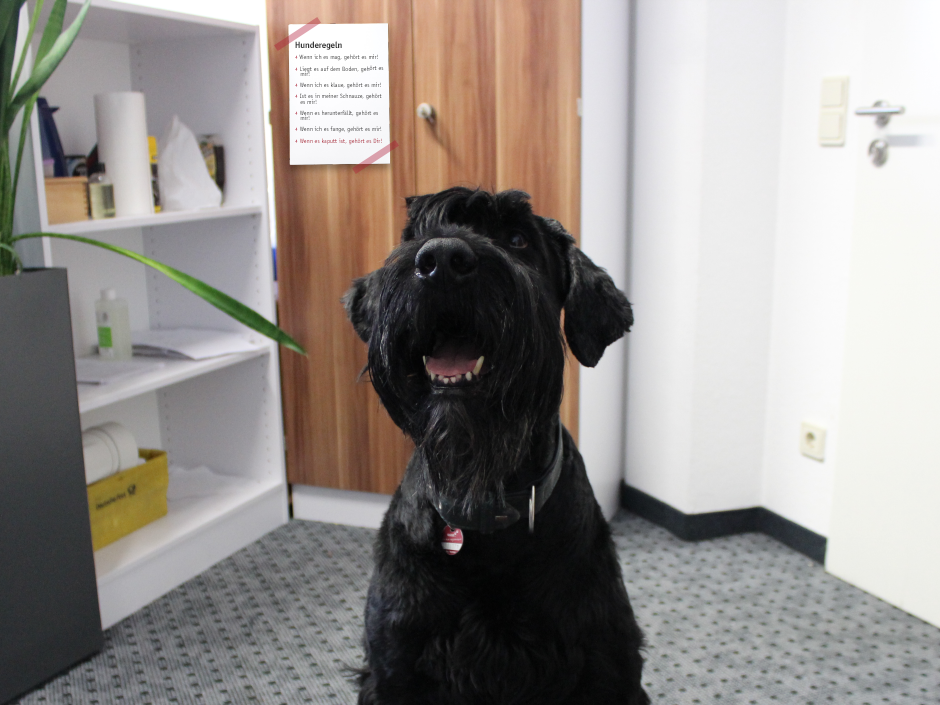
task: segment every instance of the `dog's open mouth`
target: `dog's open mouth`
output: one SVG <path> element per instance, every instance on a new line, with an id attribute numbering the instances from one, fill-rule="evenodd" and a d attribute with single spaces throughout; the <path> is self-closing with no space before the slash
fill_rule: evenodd
<path id="1" fill-rule="evenodd" d="M 456 386 L 472 384 L 478 380 L 484 372 L 484 357 L 476 346 L 469 340 L 446 338 L 436 342 L 432 354 L 423 358 L 425 369 L 432 384 L 439 386 Z"/>

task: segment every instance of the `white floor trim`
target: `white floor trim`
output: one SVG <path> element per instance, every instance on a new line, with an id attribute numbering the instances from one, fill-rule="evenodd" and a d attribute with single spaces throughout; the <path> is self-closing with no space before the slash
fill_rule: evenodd
<path id="1" fill-rule="evenodd" d="M 390 503 L 391 496 L 379 494 L 300 485 L 294 483 L 292 490 L 293 518 L 299 519 L 378 529 Z"/>

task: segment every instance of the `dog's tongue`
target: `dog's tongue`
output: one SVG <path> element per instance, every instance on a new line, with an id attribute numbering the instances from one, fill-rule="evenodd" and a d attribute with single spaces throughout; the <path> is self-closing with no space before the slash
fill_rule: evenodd
<path id="1" fill-rule="evenodd" d="M 476 365 L 479 355 L 467 346 L 456 342 L 448 341 L 437 348 L 427 360 L 426 365 L 427 369 L 434 374 L 448 377 L 465 374 L 472 371 Z"/>

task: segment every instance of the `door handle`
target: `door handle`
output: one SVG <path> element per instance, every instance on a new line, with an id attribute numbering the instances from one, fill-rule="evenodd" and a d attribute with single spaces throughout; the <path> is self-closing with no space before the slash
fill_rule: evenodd
<path id="1" fill-rule="evenodd" d="M 421 103 L 416 110 L 417 115 L 421 118 L 427 120 L 430 124 L 434 124 L 436 115 L 434 107 L 427 103 Z"/>
<path id="2" fill-rule="evenodd" d="M 876 124 L 880 127 L 884 127 L 889 123 L 891 116 L 904 114 L 905 110 L 904 106 L 890 106 L 886 100 L 878 100 L 870 107 L 856 109 L 855 114 L 862 116 L 876 116 Z"/>

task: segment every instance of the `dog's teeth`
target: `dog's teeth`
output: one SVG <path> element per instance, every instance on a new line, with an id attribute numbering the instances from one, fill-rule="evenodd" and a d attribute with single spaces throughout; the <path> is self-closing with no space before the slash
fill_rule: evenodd
<path id="1" fill-rule="evenodd" d="M 427 363 L 427 359 L 428 360 L 427 356 L 422 356 L 423 362 L 423 363 L 426 367 Z"/>
<path id="2" fill-rule="evenodd" d="M 476 364 L 472 372 L 474 375 L 478 375 L 483 365 L 484 360 L 484 356 L 481 355 L 478 359 Z"/>
<path id="3" fill-rule="evenodd" d="M 465 376 L 465 379 L 468 381 L 472 380 L 473 376 L 473 373 L 471 372 L 467 372 Z"/>

